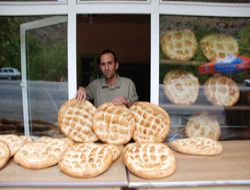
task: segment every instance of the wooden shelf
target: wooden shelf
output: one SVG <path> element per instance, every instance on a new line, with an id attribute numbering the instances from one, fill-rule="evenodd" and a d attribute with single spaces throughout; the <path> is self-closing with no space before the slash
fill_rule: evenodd
<path id="1" fill-rule="evenodd" d="M 204 62 L 194 61 L 189 61 L 175 60 L 161 59 L 160 62 L 160 64 L 167 64 L 182 65 L 189 65 L 198 66 L 204 64 Z"/>

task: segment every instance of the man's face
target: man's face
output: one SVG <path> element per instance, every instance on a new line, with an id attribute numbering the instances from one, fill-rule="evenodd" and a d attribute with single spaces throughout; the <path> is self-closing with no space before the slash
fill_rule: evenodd
<path id="1" fill-rule="evenodd" d="M 113 55 L 110 53 L 105 53 L 107 54 L 103 54 L 100 58 L 100 68 L 103 74 L 106 79 L 110 79 L 114 77 L 116 74 L 116 70 L 118 69 L 119 63 L 117 62 L 115 62 Z"/>

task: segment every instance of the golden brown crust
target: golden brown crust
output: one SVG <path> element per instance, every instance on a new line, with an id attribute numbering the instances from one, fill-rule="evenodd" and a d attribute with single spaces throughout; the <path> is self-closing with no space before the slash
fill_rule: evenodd
<path id="1" fill-rule="evenodd" d="M 168 114 L 164 109 L 159 106 L 149 102 L 142 102 L 138 101 L 133 104 L 130 108 L 134 116 L 136 125 L 135 130 L 133 137 L 134 140 L 140 142 L 163 142 L 166 138 L 169 133 L 170 129 L 170 119 Z"/>
<path id="2" fill-rule="evenodd" d="M 4 143 L 9 146 L 8 147 L 10 151 L 10 157 L 14 156 L 15 153 L 28 142 L 31 142 L 32 141 L 31 137 L 23 136 L 18 136 L 14 134 L 7 134 L 5 135 L 0 135 L 0 141 L 4 142 Z"/>
<path id="3" fill-rule="evenodd" d="M 73 177 L 86 178 L 94 177 L 99 175 L 106 171 L 110 166 L 111 165 L 113 156 L 112 155 L 112 151 L 103 145 L 94 143 L 80 143 L 70 147 L 67 151 L 63 159 L 59 164 L 59 168 L 65 173 Z"/>
<path id="4" fill-rule="evenodd" d="M 0 141 L 0 169 L 1 169 L 5 166 L 8 161 L 10 157 L 10 152 L 8 147 L 5 143 Z"/>
<path id="5" fill-rule="evenodd" d="M 193 155 L 217 155 L 223 152 L 223 148 L 221 144 L 217 141 L 209 138 L 201 137 L 194 137 L 196 138 L 192 138 L 180 139 L 171 141 L 168 143 L 171 148 L 181 153 Z"/>
<path id="6" fill-rule="evenodd" d="M 117 106 L 110 102 L 107 102 L 98 107 L 93 117 L 93 127 L 94 131 L 101 141 L 111 144 L 125 144 L 130 141 L 133 135 L 135 128 L 135 123 L 132 112 L 126 107 L 124 106 Z"/>
<path id="7" fill-rule="evenodd" d="M 127 145 L 124 149 L 123 157 L 123 161 L 126 166 L 129 170 L 129 171 L 138 176 L 147 179 L 157 179 L 165 177 L 170 175 L 174 173 L 176 169 L 176 162 L 175 157 L 173 153 L 166 144 L 160 143 L 141 143 L 143 144 L 136 143 L 132 143 Z"/>
<path id="8" fill-rule="evenodd" d="M 115 145 L 109 144 L 104 144 L 104 146 L 105 146 L 112 151 L 113 161 L 113 162 L 117 160 L 120 156 L 121 152 L 120 148 Z"/>
<path id="9" fill-rule="evenodd" d="M 61 130 L 67 137 L 75 141 L 80 142 L 93 142 L 98 140 L 98 138 L 93 131 L 92 127 L 93 125 L 93 113 L 94 115 L 96 109 L 95 108 L 89 101 L 79 102 L 75 99 L 71 99 L 67 101 L 60 107 L 60 109 L 58 113 L 58 123 Z"/>
<path id="10" fill-rule="evenodd" d="M 208 101 L 215 105 L 220 106 L 233 106 L 238 101 L 240 96 L 240 92 L 239 89 L 237 85 L 233 80 L 228 77 L 224 76 L 215 76 L 208 78 L 205 82 L 204 86 L 205 90 L 205 94 Z"/>
<path id="11" fill-rule="evenodd" d="M 24 146 L 15 154 L 14 159 L 16 163 L 26 168 L 33 169 L 39 169 L 46 168 L 52 166 L 56 164 L 61 160 L 69 146 L 71 146 L 71 141 L 65 138 L 60 139 L 56 139 L 48 137 L 43 137 L 31 143 L 28 143 Z"/>
<path id="12" fill-rule="evenodd" d="M 170 101 L 171 102 L 178 105 L 190 105 L 194 104 L 197 99 L 199 92 L 199 82 L 197 77 L 192 74 L 192 73 L 180 70 L 173 70 L 166 73 L 163 83 L 164 85 L 164 90 L 165 94 Z"/>
<path id="13" fill-rule="evenodd" d="M 200 113 L 202 114 L 198 114 L 188 119 L 187 126 L 186 124 L 185 131 L 187 137 L 203 137 L 210 138 L 215 140 L 219 140 L 221 132 L 220 126 L 217 120 L 206 113 Z"/>
<path id="14" fill-rule="evenodd" d="M 184 29 L 180 30 L 171 30 L 162 35 L 160 42 L 162 51 L 165 55 L 167 57 L 173 60 L 190 60 L 194 55 L 196 51 L 197 47 L 197 42 L 194 34 L 191 30 L 187 29 Z"/>
<path id="15" fill-rule="evenodd" d="M 239 53 L 239 46 L 236 39 L 231 36 L 223 34 L 211 34 L 213 35 L 208 35 L 202 38 L 200 42 L 200 46 L 204 55 L 206 56 L 208 60 L 212 61 L 225 58 L 225 57 L 229 55 L 233 55 L 237 56 Z"/>

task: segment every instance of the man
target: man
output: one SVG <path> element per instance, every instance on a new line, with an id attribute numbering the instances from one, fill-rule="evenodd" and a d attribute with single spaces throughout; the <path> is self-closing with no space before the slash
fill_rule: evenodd
<path id="1" fill-rule="evenodd" d="M 118 75 L 117 71 L 119 67 L 119 63 L 117 59 L 116 55 L 112 50 L 106 49 L 101 52 L 99 59 L 99 66 L 102 73 L 104 77 L 100 79 L 97 79 L 92 82 L 86 87 L 79 87 L 79 88 L 76 94 L 76 99 L 79 101 L 83 101 L 87 99 L 90 100 L 94 100 L 94 105 L 97 107 L 101 105 L 106 102 L 112 102 L 116 105 L 121 105 L 132 106 L 133 102 L 138 100 L 138 98 L 135 86 L 132 80 Z"/>

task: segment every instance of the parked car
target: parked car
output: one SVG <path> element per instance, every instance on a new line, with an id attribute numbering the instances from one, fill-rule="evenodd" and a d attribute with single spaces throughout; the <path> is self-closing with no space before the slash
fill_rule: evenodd
<path id="1" fill-rule="evenodd" d="M 250 86 L 250 79 L 245 79 L 244 82 L 246 86 Z"/>
<path id="2" fill-rule="evenodd" d="M 15 79 L 19 79 L 21 76 L 21 74 L 18 70 L 18 69 L 10 67 L 4 67 L 0 68 L 0 79 L 9 79 L 7 80 Z"/>

